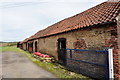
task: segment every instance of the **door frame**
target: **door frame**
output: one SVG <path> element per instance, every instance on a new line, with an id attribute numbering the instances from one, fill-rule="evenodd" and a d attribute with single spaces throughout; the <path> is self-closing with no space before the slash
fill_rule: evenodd
<path id="1" fill-rule="evenodd" d="M 39 42 L 35 41 L 35 46 L 34 44 L 35 50 L 36 53 L 38 50 L 38 43 Z"/>
<path id="2" fill-rule="evenodd" d="M 66 38 L 60 38 L 56 41 L 58 41 L 57 49 L 58 53 L 58 62 L 61 64 L 66 65 Z"/>

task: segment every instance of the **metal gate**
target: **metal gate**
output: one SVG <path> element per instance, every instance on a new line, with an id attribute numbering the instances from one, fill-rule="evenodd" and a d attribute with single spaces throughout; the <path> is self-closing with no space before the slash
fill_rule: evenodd
<path id="1" fill-rule="evenodd" d="M 68 68 L 73 71 L 89 76 L 93 78 L 105 80 L 108 80 L 109 78 L 109 68 L 108 55 L 108 51 L 106 50 L 88 50 L 72 49 L 66 49 L 66 64 L 67 68 Z"/>
<path id="2" fill-rule="evenodd" d="M 66 50 L 64 49 L 59 49 L 58 52 L 58 59 L 60 64 L 65 65 L 66 65 Z"/>

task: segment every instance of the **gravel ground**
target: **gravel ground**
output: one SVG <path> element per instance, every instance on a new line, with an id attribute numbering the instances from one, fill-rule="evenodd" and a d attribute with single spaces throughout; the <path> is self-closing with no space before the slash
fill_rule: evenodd
<path id="1" fill-rule="evenodd" d="M 41 68 L 32 62 L 25 56 L 22 54 L 15 52 L 3 52 L 2 55 L 2 62 L 0 62 L 1 63 L 3 64 L 1 65 L 0 66 L 0 70 L 2 66 L 2 77 L 5 78 L 55 78 L 55 76 L 49 72 Z M 0 58 L 1 60 L 1 56 Z"/>

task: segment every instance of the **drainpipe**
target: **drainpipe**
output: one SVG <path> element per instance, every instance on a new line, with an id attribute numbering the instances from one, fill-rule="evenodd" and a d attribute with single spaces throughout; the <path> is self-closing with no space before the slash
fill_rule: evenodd
<path id="1" fill-rule="evenodd" d="M 110 80 L 114 80 L 114 75 L 113 62 L 113 49 L 108 49 L 108 53 L 109 63 L 109 78 Z"/>

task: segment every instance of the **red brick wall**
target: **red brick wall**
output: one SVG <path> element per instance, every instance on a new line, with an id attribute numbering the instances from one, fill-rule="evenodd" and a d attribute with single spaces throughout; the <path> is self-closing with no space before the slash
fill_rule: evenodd
<path id="1" fill-rule="evenodd" d="M 119 78 L 119 80 L 120 80 L 120 18 L 120 14 L 117 18 L 117 35 L 118 33 L 117 37 L 118 36 L 117 40 L 118 44 L 118 49 L 116 49 L 116 51 L 114 53 L 114 65 L 116 69 L 115 70 L 115 74 L 116 72 L 115 77 L 118 78 Z"/>
<path id="2" fill-rule="evenodd" d="M 113 55 L 114 61 L 113 59 L 114 63 L 114 72 L 115 76 L 114 74 L 115 80 L 119 80 L 120 78 L 119 69 L 120 67 L 119 66 L 120 64 L 119 63 L 118 50 L 119 49 L 114 49 L 113 51 Z"/>
<path id="3" fill-rule="evenodd" d="M 114 74 L 115 80 L 118 80 L 120 75 L 119 74 L 119 67 L 120 69 L 119 64 L 119 56 L 118 51 L 119 53 L 119 48 L 117 47 L 119 47 L 118 43 L 119 45 L 118 41 L 119 43 L 118 38 L 119 38 L 118 35 L 119 32 L 118 31 L 120 31 L 120 30 L 118 30 L 118 26 L 117 25 L 115 26 L 109 27 L 109 29 L 108 29 L 111 33 L 111 38 L 107 39 L 106 39 L 105 43 L 105 47 L 112 48 L 113 48 L 113 61 L 114 67 L 113 65 L 114 69 L 114 72 L 115 76 Z"/>
<path id="4" fill-rule="evenodd" d="M 120 49 L 120 45 L 119 45 L 120 39 L 119 38 L 120 38 L 120 27 L 118 25 L 117 26 L 111 27 L 109 29 L 111 31 L 111 38 L 110 39 L 106 39 L 106 45 L 105 46 L 110 48 L 114 48 L 114 50 L 113 50 L 114 73 L 115 74 L 114 77 L 115 77 L 115 80 L 119 80 L 120 79 L 120 72 L 119 72 L 120 71 L 119 69 L 120 69 L 119 58 L 120 58 L 119 56 L 119 53 L 120 52 L 119 49 Z M 117 23 L 118 24 L 118 23 Z"/>
<path id="5" fill-rule="evenodd" d="M 110 30 L 111 32 L 111 38 L 110 39 L 106 39 L 106 47 L 113 48 L 114 48 L 113 51 L 113 56 L 114 68 L 114 72 L 115 76 L 114 74 L 115 80 L 120 80 L 120 16 L 119 19 L 117 22 L 117 26 L 113 27 L 112 26 Z"/>

